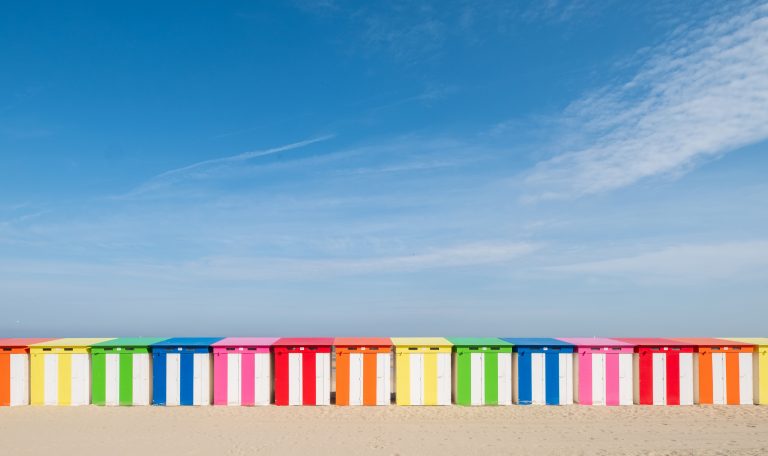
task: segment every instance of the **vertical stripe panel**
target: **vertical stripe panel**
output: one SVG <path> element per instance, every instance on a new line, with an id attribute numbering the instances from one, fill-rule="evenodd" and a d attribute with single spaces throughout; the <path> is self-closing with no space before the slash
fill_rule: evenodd
<path id="1" fill-rule="evenodd" d="M 545 373 L 545 354 L 536 352 L 531 354 L 531 371 L 532 375 L 531 388 L 531 404 L 541 405 L 545 403 L 546 376 Z"/>
<path id="2" fill-rule="evenodd" d="M 9 406 L 29 405 L 29 356 L 24 353 L 18 353 L 9 355 Z"/>
<path id="3" fill-rule="evenodd" d="M 380 386 L 378 371 L 378 359 L 379 355 L 377 351 L 372 351 L 363 354 L 363 404 L 369 406 L 377 405 Z"/>
<path id="4" fill-rule="evenodd" d="M 105 405 L 106 397 L 106 355 L 102 352 L 92 354 L 92 367 L 91 371 L 92 381 L 92 401 L 94 405 Z"/>
<path id="5" fill-rule="evenodd" d="M 316 380 L 317 360 L 315 351 L 304 351 L 302 358 L 302 393 L 303 405 L 317 405 L 317 385 Z"/>
<path id="6" fill-rule="evenodd" d="M 44 355 L 44 369 L 45 373 L 44 382 L 44 405 L 58 405 L 59 371 L 59 357 L 55 354 L 48 353 Z"/>
<path id="7" fill-rule="evenodd" d="M 679 401 L 680 405 L 692 405 L 694 402 L 694 378 L 693 353 L 679 353 L 679 369 L 680 373 L 679 382 Z"/>
<path id="8" fill-rule="evenodd" d="M 654 378 L 654 372 L 653 355 L 651 352 L 643 350 L 639 356 L 639 403 L 645 405 L 653 405 Z"/>
<path id="9" fill-rule="evenodd" d="M 58 405 L 70 405 L 72 398 L 72 354 L 59 354 L 57 355 L 53 355 L 58 357 Z"/>
<path id="10" fill-rule="evenodd" d="M 460 405 L 471 405 L 472 401 L 472 387 L 472 360 L 471 353 L 464 349 L 457 349 L 456 360 L 457 365 L 456 386 L 456 402 Z"/>
<path id="11" fill-rule="evenodd" d="M 438 361 L 436 353 L 428 353 L 423 356 L 424 366 L 424 405 L 437 405 L 438 403 L 437 398 L 438 386 L 437 363 Z"/>
<path id="12" fill-rule="evenodd" d="M 484 384 L 484 403 L 488 405 L 498 405 L 499 401 L 499 373 L 498 352 L 492 351 L 487 351 L 484 355 Z"/>
<path id="13" fill-rule="evenodd" d="M 714 386 L 713 382 L 714 378 L 712 353 L 708 350 L 702 350 L 698 355 L 699 372 L 698 376 L 699 384 L 699 404 L 714 404 Z"/>
<path id="14" fill-rule="evenodd" d="M 152 365 L 153 370 L 152 381 L 153 403 L 157 405 L 166 405 L 166 355 L 163 353 L 152 353 L 153 362 Z"/>
<path id="15" fill-rule="evenodd" d="M 483 365 L 484 357 L 484 353 L 474 353 L 470 352 L 471 364 L 471 376 L 470 380 L 471 390 L 471 398 L 470 405 L 482 405 L 484 401 L 483 397 L 484 383 L 483 379 L 484 375 L 484 369 Z"/>
<path id="16" fill-rule="evenodd" d="M 512 353 L 497 353 L 498 383 L 498 405 L 511 405 L 512 401 L 512 376 L 511 363 Z"/>
<path id="17" fill-rule="evenodd" d="M 406 353 L 396 353 L 396 363 L 395 367 L 396 379 L 395 392 L 397 405 L 411 405 L 410 399 L 411 397 L 410 390 L 411 379 L 410 368 L 410 355 Z"/>
<path id="18" fill-rule="evenodd" d="M 90 355 L 85 353 L 77 353 L 71 355 L 71 371 L 72 375 L 71 382 L 71 390 L 70 405 L 88 405 L 90 401 Z"/>
<path id="19" fill-rule="evenodd" d="M 413 354 L 409 355 L 410 361 L 410 405 L 424 405 L 424 355 L 419 353 L 420 354 Z"/>
<path id="20" fill-rule="evenodd" d="M 251 351 L 243 351 L 240 355 L 241 370 L 240 403 L 245 406 L 250 406 L 255 405 L 256 389 L 255 380 L 256 376 L 255 353 Z"/>
<path id="21" fill-rule="evenodd" d="M 450 405 L 451 401 L 451 381 L 452 377 L 451 366 L 451 353 L 439 353 L 437 356 L 437 380 L 438 384 L 437 391 L 437 401 L 438 405 Z"/>
<path id="22" fill-rule="evenodd" d="M 135 356 L 133 352 L 124 352 L 119 355 L 120 366 L 119 364 L 119 401 L 120 405 L 133 405 L 134 401 L 133 394 L 133 382 L 134 374 L 133 370 L 134 364 L 133 360 Z"/>
<path id="23" fill-rule="evenodd" d="M 759 385 L 757 389 L 756 403 L 761 405 L 768 404 L 768 347 L 762 346 L 758 347 L 758 351 L 756 355 L 757 363 L 757 367 L 756 367 L 758 374 Z"/>
<path id="24" fill-rule="evenodd" d="M 0 353 L 0 406 L 7 406 L 11 404 L 11 355 L 7 353 Z"/>
<path id="25" fill-rule="evenodd" d="M 105 355 L 105 405 L 114 406 L 119 405 L 119 394 L 120 372 L 119 355 L 110 353 Z"/>
<path id="26" fill-rule="evenodd" d="M 241 405 L 242 368 L 241 363 L 241 356 L 239 352 L 231 352 L 226 355 L 227 361 L 227 381 L 223 384 L 226 391 L 227 405 Z M 219 386 L 218 384 L 213 387 Z"/>
<path id="27" fill-rule="evenodd" d="M 591 373 L 592 371 L 592 383 L 591 387 L 592 401 L 593 405 L 606 405 L 606 369 L 605 354 L 599 353 L 594 353 L 591 355 L 592 365 Z"/>
<path id="28" fill-rule="evenodd" d="M 30 367 L 30 374 L 31 394 L 30 401 L 32 405 L 43 405 L 45 401 L 45 356 L 41 353 L 35 353 L 30 355 L 31 356 Z"/>
<path id="29" fill-rule="evenodd" d="M 532 404 L 532 385 L 534 381 L 532 367 L 532 352 L 525 350 L 521 350 L 518 355 L 517 368 L 518 366 L 518 377 L 516 380 L 518 383 L 518 404 Z"/>
<path id="30" fill-rule="evenodd" d="M 725 354 L 721 353 L 712 353 L 712 371 L 711 375 L 712 379 L 712 400 L 713 404 L 725 404 L 727 400 L 726 385 L 727 378 L 725 372 L 726 367 Z"/>
<path id="31" fill-rule="evenodd" d="M 606 361 L 606 373 L 605 377 L 606 387 L 606 405 L 620 405 L 619 395 L 620 393 L 619 378 L 619 355 L 615 353 L 610 353 L 605 355 Z"/>
<path id="32" fill-rule="evenodd" d="M 345 350 L 338 353 L 336 359 L 336 404 L 340 406 L 350 405 L 350 358 L 351 354 Z"/>
<path id="33" fill-rule="evenodd" d="M 254 396 L 253 401 L 254 405 L 269 405 L 271 400 L 272 375 L 271 358 L 270 353 L 257 353 L 253 355 L 253 369 L 254 375 L 253 380 L 254 388 Z"/>
<path id="34" fill-rule="evenodd" d="M 302 364 L 303 353 L 289 353 L 288 356 L 289 365 L 288 370 L 289 383 L 288 392 L 288 405 L 302 405 L 303 401 L 302 393 L 303 395 L 303 362 Z"/>
<path id="35" fill-rule="evenodd" d="M 363 359 L 361 354 L 357 353 L 349 353 L 349 371 L 348 375 L 349 391 L 349 405 L 362 405 L 363 393 Z"/>
<path id="36" fill-rule="evenodd" d="M 680 351 L 676 350 L 668 350 L 666 354 L 666 405 L 680 405 Z"/>
<path id="37" fill-rule="evenodd" d="M 726 373 L 727 403 L 730 405 L 736 405 L 740 404 L 740 389 L 739 366 L 739 352 L 730 352 L 725 355 L 726 359 L 726 368 L 725 366 Z"/>
<path id="38" fill-rule="evenodd" d="M 590 353 L 583 352 L 578 354 L 578 360 L 579 364 L 578 368 L 579 378 L 578 392 L 579 396 L 579 403 L 589 405 L 593 404 L 593 378 L 592 380 L 593 374 L 593 355 Z"/>
<path id="39" fill-rule="evenodd" d="M 228 356 L 226 352 L 218 352 L 218 351 L 213 354 L 214 360 L 214 405 L 227 405 L 227 393 L 228 371 Z"/>
<path id="40" fill-rule="evenodd" d="M 664 353 L 652 353 L 653 371 L 653 379 L 652 388 L 653 392 L 652 405 L 665 405 L 666 381 L 666 358 Z"/>
<path id="41" fill-rule="evenodd" d="M 330 405 L 330 353 L 316 353 L 316 376 L 315 401 L 316 405 Z"/>
<path id="42" fill-rule="evenodd" d="M 753 368 L 752 363 L 753 357 L 752 353 L 743 352 L 738 354 L 739 364 L 739 404 L 745 405 L 753 403 Z"/>
<path id="43" fill-rule="evenodd" d="M 132 381 L 132 405 L 150 405 L 150 378 L 149 374 L 150 356 L 148 353 L 135 353 L 132 357 L 132 370 L 133 374 Z"/>
<path id="44" fill-rule="evenodd" d="M 544 359 L 546 382 L 545 403 L 549 405 L 556 405 L 560 403 L 560 367 L 559 369 L 560 354 L 559 350 L 548 350 L 545 354 L 545 361 Z"/>
<path id="45" fill-rule="evenodd" d="M 560 404 L 565 405 L 569 405 L 573 404 L 574 385 L 573 384 L 573 353 L 569 352 L 559 354 L 560 395 L 559 393 Z"/>
<path id="46" fill-rule="evenodd" d="M 177 353 L 170 353 L 166 355 L 166 404 L 175 406 L 181 404 L 181 396 L 180 392 L 181 380 L 181 354 Z"/>
<path id="47" fill-rule="evenodd" d="M 179 387 L 180 405 L 193 405 L 194 403 L 195 361 L 193 352 L 182 352 L 180 355 Z"/>
<path id="48" fill-rule="evenodd" d="M 289 355 L 285 349 L 275 349 L 275 405 L 289 405 L 289 384 L 290 380 L 289 365 Z"/>

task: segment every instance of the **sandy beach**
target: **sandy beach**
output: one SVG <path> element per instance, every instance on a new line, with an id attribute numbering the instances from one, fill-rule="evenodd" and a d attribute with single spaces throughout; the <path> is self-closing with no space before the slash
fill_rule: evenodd
<path id="1" fill-rule="evenodd" d="M 190 407 L 24 407 L 0 409 L 0 453 L 11 455 L 68 454 L 89 455 L 155 454 L 170 455 L 332 454 L 419 455 L 432 454 L 621 455 L 768 455 L 768 407 L 747 406 L 739 407 L 647 407 L 643 406 L 612 408 L 575 406 L 553 407 L 403 407 L 353 408 L 331 407 Z"/>

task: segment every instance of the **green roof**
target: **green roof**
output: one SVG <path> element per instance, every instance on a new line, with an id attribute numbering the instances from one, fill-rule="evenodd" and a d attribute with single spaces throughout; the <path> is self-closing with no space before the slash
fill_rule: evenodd
<path id="1" fill-rule="evenodd" d="M 481 338 L 461 337 L 456 338 L 447 338 L 454 346 L 464 346 L 468 347 L 477 346 L 513 346 L 513 344 L 498 338 Z"/>
<path id="2" fill-rule="evenodd" d="M 133 338 L 118 338 L 92 345 L 94 347 L 146 347 L 151 345 L 169 339 L 167 338 L 141 337 L 137 337 Z"/>

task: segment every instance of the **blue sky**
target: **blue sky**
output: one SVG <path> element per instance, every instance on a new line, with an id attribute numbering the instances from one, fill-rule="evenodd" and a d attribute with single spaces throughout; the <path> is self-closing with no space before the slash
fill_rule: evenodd
<path id="1" fill-rule="evenodd" d="M 765 335 L 768 298 L 768 4 L 748 1 L 345 2 L 328 0 L 284 2 L 5 2 L 0 9 L 0 335 L 506 335 Z"/>

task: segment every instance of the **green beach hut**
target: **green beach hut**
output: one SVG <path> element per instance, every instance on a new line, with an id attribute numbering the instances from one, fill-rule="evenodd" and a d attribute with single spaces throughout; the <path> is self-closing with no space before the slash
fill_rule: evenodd
<path id="1" fill-rule="evenodd" d="M 511 366 L 513 344 L 497 338 L 447 338 L 453 345 L 453 392 L 454 402 L 459 405 L 511 405 L 512 381 L 512 370 Z"/>

